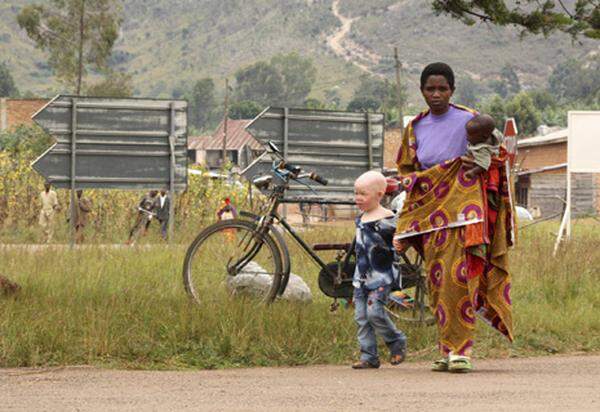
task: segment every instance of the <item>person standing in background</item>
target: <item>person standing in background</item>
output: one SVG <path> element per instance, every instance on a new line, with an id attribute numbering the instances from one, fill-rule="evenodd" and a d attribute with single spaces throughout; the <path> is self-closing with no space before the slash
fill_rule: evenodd
<path id="1" fill-rule="evenodd" d="M 51 189 L 51 184 L 48 182 L 44 182 L 44 191 L 40 192 L 41 208 L 39 219 L 39 224 L 42 228 L 44 235 L 44 242 L 49 243 L 52 239 L 54 231 L 54 221 L 56 212 L 60 210 L 56 192 Z"/>
<path id="2" fill-rule="evenodd" d="M 77 201 L 75 233 L 75 240 L 77 244 L 82 244 L 84 241 L 84 229 L 87 225 L 89 221 L 89 217 L 88 216 L 91 211 L 92 207 L 91 200 L 83 196 L 83 190 L 77 190 Z"/>
<path id="3" fill-rule="evenodd" d="M 166 189 L 164 187 L 155 201 L 155 209 L 157 219 L 161 225 L 161 235 L 164 240 L 167 240 L 168 232 L 169 211 L 170 205 L 170 198 Z"/>

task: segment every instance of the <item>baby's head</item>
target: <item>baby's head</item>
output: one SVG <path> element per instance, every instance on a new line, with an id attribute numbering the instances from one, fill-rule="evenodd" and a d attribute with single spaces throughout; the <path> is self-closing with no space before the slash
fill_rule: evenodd
<path id="1" fill-rule="evenodd" d="M 485 142 L 493 136 L 493 132 L 495 128 L 495 123 L 494 119 L 490 116 L 485 114 L 476 115 L 476 116 L 466 123 L 467 138 L 468 142 L 473 145 L 483 143 Z"/>
<path id="2" fill-rule="evenodd" d="M 359 176 L 354 183 L 355 197 L 355 203 L 361 211 L 366 212 L 376 209 L 380 204 L 381 199 L 385 193 L 387 183 L 385 177 L 380 172 L 374 171 L 368 171 Z"/>

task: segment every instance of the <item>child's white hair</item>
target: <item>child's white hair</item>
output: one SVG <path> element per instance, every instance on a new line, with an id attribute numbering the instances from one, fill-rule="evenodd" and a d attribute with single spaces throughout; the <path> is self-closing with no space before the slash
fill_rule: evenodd
<path id="1" fill-rule="evenodd" d="M 386 178 L 383 175 L 383 174 L 377 171 L 367 171 L 358 177 L 355 182 L 355 187 L 367 187 L 372 190 L 385 192 L 387 184 Z"/>

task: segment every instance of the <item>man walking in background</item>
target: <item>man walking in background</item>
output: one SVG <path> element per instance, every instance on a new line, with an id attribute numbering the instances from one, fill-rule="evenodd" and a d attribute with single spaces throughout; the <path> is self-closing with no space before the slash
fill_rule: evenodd
<path id="1" fill-rule="evenodd" d="M 155 211 L 157 219 L 161 225 L 161 234 L 164 240 L 167 240 L 167 234 L 169 215 L 170 202 L 170 198 L 165 188 L 163 188 L 155 202 Z"/>
<path id="2" fill-rule="evenodd" d="M 126 244 L 132 244 L 137 238 L 140 233 L 145 234 L 149 226 L 154 215 L 154 209 L 156 206 L 156 200 L 158 192 L 157 190 L 152 190 L 143 196 L 137 207 L 138 211 L 134 225 L 130 231 L 128 240 L 127 240 Z"/>
<path id="3" fill-rule="evenodd" d="M 77 205 L 76 214 L 75 239 L 77 244 L 82 244 L 84 240 L 84 227 L 88 224 L 89 218 L 88 216 L 92 208 L 92 204 L 90 200 L 82 195 L 83 191 L 81 190 L 77 190 Z"/>
<path id="4" fill-rule="evenodd" d="M 56 192 L 51 189 L 51 184 L 48 182 L 44 182 L 44 191 L 40 192 L 41 208 L 39 219 L 39 224 L 42 228 L 44 235 L 44 239 L 45 243 L 49 243 L 53 237 L 55 214 L 60 209 Z"/>

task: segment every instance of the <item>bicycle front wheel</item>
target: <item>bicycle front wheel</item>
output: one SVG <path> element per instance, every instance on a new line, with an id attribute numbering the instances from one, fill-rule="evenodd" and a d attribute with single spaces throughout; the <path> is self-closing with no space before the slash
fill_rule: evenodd
<path id="1" fill-rule="evenodd" d="M 198 303 L 209 308 L 221 303 L 229 303 L 234 295 L 244 295 L 268 303 L 274 300 L 280 287 L 282 275 L 282 262 L 278 246 L 270 234 L 262 234 L 257 231 L 255 223 L 242 220 L 234 219 L 216 223 L 203 230 L 196 238 L 187 251 L 184 263 L 183 278 L 187 293 Z"/>

